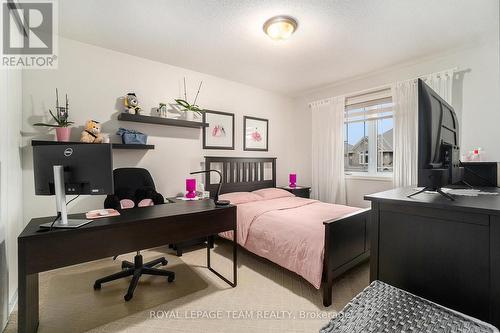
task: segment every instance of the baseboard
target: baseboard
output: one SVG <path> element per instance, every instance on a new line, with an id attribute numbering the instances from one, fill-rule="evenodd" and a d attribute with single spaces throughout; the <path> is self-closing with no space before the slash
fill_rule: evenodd
<path id="1" fill-rule="evenodd" d="M 3 332 L 7 326 L 10 320 L 10 316 L 15 308 L 17 304 L 18 300 L 18 289 L 16 289 L 14 293 L 14 294 L 9 301 L 8 306 L 8 316 L 4 322 L 0 323 L 0 332 Z"/>
<path id="2" fill-rule="evenodd" d="M 14 294 L 9 301 L 9 308 L 8 306 L 9 312 L 9 317 L 10 315 L 16 306 L 18 301 L 18 289 L 16 289 Z"/>

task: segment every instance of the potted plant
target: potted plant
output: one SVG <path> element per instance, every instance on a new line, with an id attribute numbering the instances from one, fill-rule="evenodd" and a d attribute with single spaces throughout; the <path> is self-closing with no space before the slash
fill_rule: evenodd
<path id="1" fill-rule="evenodd" d="M 184 77 L 184 99 L 175 99 L 176 103 L 184 108 L 185 115 L 187 120 L 192 121 L 194 120 L 194 116 L 195 112 L 198 116 L 201 116 L 203 112 L 203 108 L 202 110 L 196 103 L 199 94 L 203 81 L 200 81 L 200 84 L 194 100 L 192 104 L 190 104 L 187 100 L 186 81 Z"/>
<path id="2" fill-rule="evenodd" d="M 68 98 L 66 94 L 66 100 L 65 107 L 59 106 L 58 95 L 58 91 L 56 87 L 56 115 L 49 109 L 50 114 L 55 123 L 36 123 L 32 126 L 43 126 L 57 129 L 56 130 L 56 137 L 57 141 L 68 142 L 70 138 L 71 126 L 74 122 L 68 120 L 69 116 L 69 107 Z"/>

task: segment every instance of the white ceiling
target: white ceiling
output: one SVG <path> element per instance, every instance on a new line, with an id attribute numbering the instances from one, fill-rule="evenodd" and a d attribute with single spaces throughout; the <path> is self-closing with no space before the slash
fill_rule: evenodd
<path id="1" fill-rule="evenodd" d="M 60 33 L 65 37 L 138 56 L 202 72 L 294 96 L 305 90 L 429 55 L 442 52 L 477 40 L 484 35 L 498 32 L 498 0 L 295 0 L 105 0 L 59 0 Z M 262 31 L 262 25 L 267 18 L 279 14 L 291 15 L 299 20 L 299 29 L 289 40 L 282 42 L 271 41 Z"/>

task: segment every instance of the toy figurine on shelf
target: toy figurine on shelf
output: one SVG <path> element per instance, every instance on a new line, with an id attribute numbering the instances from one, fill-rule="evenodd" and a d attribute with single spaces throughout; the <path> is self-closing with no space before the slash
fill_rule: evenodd
<path id="1" fill-rule="evenodd" d="M 94 120 L 88 120 L 85 125 L 85 127 L 81 134 L 80 140 L 81 142 L 90 143 L 104 143 L 105 139 L 102 133 L 101 132 L 101 124 L 98 122 Z"/>
<path id="2" fill-rule="evenodd" d="M 127 112 L 131 114 L 139 114 L 142 110 L 139 104 L 137 97 L 135 93 L 127 93 L 127 94 L 124 99 L 125 112 Z"/>

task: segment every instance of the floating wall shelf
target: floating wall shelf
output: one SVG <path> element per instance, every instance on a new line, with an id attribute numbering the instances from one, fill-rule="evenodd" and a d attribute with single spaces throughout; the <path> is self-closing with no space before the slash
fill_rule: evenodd
<path id="1" fill-rule="evenodd" d="M 155 146 L 154 145 L 144 144 L 128 144 L 112 143 L 112 148 L 115 149 L 138 149 L 151 150 L 155 148 Z"/>
<path id="2" fill-rule="evenodd" d="M 194 128 L 199 128 L 206 127 L 209 125 L 206 123 L 192 121 L 176 119 L 158 117 L 154 116 L 148 116 L 140 115 L 125 113 L 120 113 L 118 116 L 118 120 L 122 121 L 126 121 L 143 123 L 147 123 L 163 125 L 183 127 Z"/>
<path id="3" fill-rule="evenodd" d="M 125 149 L 146 150 L 151 150 L 155 148 L 155 146 L 153 145 L 133 144 L 111 143 L 112 147 L 112 149 Z M 38 140 L 31 140 L 32 146 L 51 145 L 65 145 L 72 144 L 70 145 L 79 144 L 89 144 L 91 143 L 75 142 L 60 142 L 56 141 Z"/>

